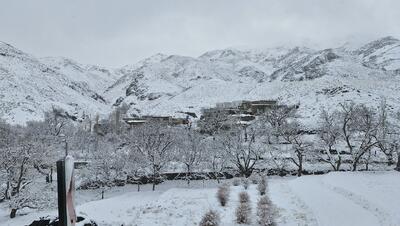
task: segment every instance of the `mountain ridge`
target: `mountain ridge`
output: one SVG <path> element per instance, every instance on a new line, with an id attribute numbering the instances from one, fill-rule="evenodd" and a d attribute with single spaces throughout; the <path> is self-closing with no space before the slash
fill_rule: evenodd
<path id="1" fill-rule="evenodd" d="M 300 110 L 303 114 L 305 123 L 312 124 L 321 107 L 332 108 L 339 102 L 352 101 L 376 105 L 385 98 L 393 111 L 400 109 L 400 99 L 394 94 L 400 90 L 400 41 L 392 37 L 385 37 L 365 44 L 358 48 L 341 47 L 316 50 L 304 47 L 240 50 L 232 48 L 209 51 L 197 57 L 157 54 L 133 64 L 114 69 L 91 65 L 85 65 L 66 58 L 36 58 L 0 41 L 0 88 L 1 105 L 0 116 L 13 123 L 23 123 L 32 119 L 40 119 L 40 115 L 51 106 L 55 105 L 80 118 L 87 114 L 95 114 L 106 115 L 116 106 L 124 103 L 130 106 L 129 115 L 169 115 L 180 116 L 180 112 L 193 112 L 200 115 L 201 108 L 213 106 L 218 102 L 264 99 L 278 99 L 285 103 L 300 103 Z M 37 93 L 33 91 L 43 89 L 51 94 Z M 13 75 L 26 84 L 10 79 Z M 34 80 L 30 85 L 27 77 Z M 35 85 L 35 81 L 46 85 Z M 34 101 L 27 99 L 28 94 Z"/>

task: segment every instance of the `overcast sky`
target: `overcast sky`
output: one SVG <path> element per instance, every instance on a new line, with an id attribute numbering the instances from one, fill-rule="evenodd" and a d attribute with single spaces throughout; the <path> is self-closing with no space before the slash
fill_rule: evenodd
<path id="1" fill-rule="evenodd" d="M 0 40 L 14 45 L 24 51 L 40 57 L 45 56 L 63 56 L 72 58 L 80 62 L 116 67 L 130 64 L 159 52 L 170 54 L 197 56 L 209 50 L 240 46 L 265 48 L 280 45 L 306 45 L 321 48 L 341 44 L 347 40 L 363 41 L 390 35 L 400 38 L 400 0 L 394 0 L 240 0 L 192 0 L 161 0 L 157 1 L 145 0 L 141 1 L 127 0 L 0 0 Z"/>

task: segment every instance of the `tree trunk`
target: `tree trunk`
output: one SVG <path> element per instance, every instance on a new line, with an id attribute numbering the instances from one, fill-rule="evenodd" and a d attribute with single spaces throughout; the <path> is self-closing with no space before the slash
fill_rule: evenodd
<path id="1" fill-rule="evenodd" d="M 155 191 L 156 181 L 156 174 L 157 170 L 156 169 L 156 165 L 153 165 L 153 178 L 152 191 Z"/>
<path id="2" fill-rule="evenodd" d="M 340 169 L 340 165 L 341 167 L 342 159 L 340 155 L 339 158 L 337 162 L 336 169 L 336 171 L 339 171 Z"/>
<path id="3" fill-rule="evenodd" d="M 353 165 L 352 171 L 354 171 L 352 172 L 357 171 L 357 163 L 358 165 L 357 161 L 354 161 L 353 164 Z"/>
<path id="4" fill-rule="evenodd" d="M 187 168 L 186 177 L 188 187 L 190 184 L 190 180 L 189 175 L 190 171 L 190 167 L 191 166 L 187 165 Z"/>
<path id="5" fill-rule="evenodd" d="M 299 161 L 298 174 L 297 176 L 300 177 L 302 176 L 303 167 L 302 166 L 302 160 L 300 163 Z"/>
<path id="6" fill-rule="evenodd" d="M 153 178 L 152 191 L 155 191 L 156 181 L 156 177 L 157 179 L 155 171 L 153 174 Z"/>
<path id="7" fill-rule="evenodd" d="M 245 177 L 248 178 L 251 176 L 252 172 L 252 170 L 251 169 L 247 169 L 245 173 Z"/>
<path id="8" fill-rule="evenodd" d="M 11 208 L 10 218 L 15 218 L 16 217 L 17 209 L 13 208 L 12 210 Z"/>
<path id="9" fill-rule="evenodd" d="M 395 170 L 400 171 L 400 152 L 398 152 L 397 155 L 397 162 Z"/>
<path id="10" fill-rule="evenodd" d="M 218 184 L 220 184 L 219 173 L 215 173 L 216 179 Z"/>
<path id="11" fill-rule="evenodd" d="M 335 166 L 333 166 L 334 171 L 339 171 L 340 167 L 340 163 L 337 162 Z"/>
<path id="12" fill-rule="evenodd" d="M 25 170 L 24 167 L 25 167 L 25 163 L 27 160 L 25 157 L 21 164 L 19 173 L 17 186 L 14 188 L 13 188 L 12 192 L 12 196 L 13 196 L 19 193 L 20 191 L 21 185 L 22 183 Z"/>
<path id="13" fill-rule="evenodd" d="M 360 156 L 358 156 L 354 159 L 353 163 L 353 167 L 352 171 L 357 171 L 357 166 L 362 156 L 361 154 Z"/>
<path id="14" fill-rule="evenodd" d="M 387 165 L 388 163 L 388 166 L 390 166 L 394 164 L 393 153 L 391 152 L 390 151 L 387 155 L 388 161 Z"/>
<path id="15" fill-rule="evenodd" d="M 303 166 L 303 156 L 301 152 L 298 152 L 297 155 L 299 161 L 298 166 L 298 177 L 301 177 L 302 176 Z"/>
<path id="16" fill-rule="evenodd" d="M 53 168 L 51 165 L 50 174 L 50 183 L 54 182 L 53 181 Z"/>
<path id="17" fill-rule="evenodd" d="M 8 180 L 5 191 L 4 196 L 6 200 L 11 198 L 9 193 L 10 189 L 11 185 L 10 187 L 10 183 Z"/>

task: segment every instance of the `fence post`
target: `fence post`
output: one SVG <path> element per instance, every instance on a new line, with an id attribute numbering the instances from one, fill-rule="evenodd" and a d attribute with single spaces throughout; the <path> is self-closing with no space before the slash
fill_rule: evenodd
<path id="1" fill-rule="evenodd" d="M 74 192 L 75 188 L 74 179 L 74 161 L 71 156 L 67 156 L 63 159 L 57 161 L 57 178 L 58 198 L 58 202 L 59 226 L 75 226 L 76 220 L 77 220 L 75 212 L 74 199 Z"/>

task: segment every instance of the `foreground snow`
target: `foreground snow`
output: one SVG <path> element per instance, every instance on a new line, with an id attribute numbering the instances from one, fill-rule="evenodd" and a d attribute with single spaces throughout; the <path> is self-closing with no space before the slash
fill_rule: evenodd
<path id="1" fill-rule="evenodd" d="M 398 172 L 358 172 L 354 173 L 332 173 L 321 176 L 307 176 L 290 181 L 284 180 L 279 181 L 275 180 L 271 185 L 271 196 L 272 200 L 279 208 L 280 216 L 278 219 L 280 225 L 320 225 L 327 226 L 331 225 L 352 226 L 400 225 L 400 206 L 398 205 L 400 184 L 399 180 L 400 176 Z"/>
<path id="2" fill-rule="evenodd" d="M 269 194 L 278 211 L 276 218 L 277 224 L 286 226 L 290 225 L 355 226 L 400 225 L 400 207 L 397 202 L 400 198 L 400 174 L 396 172 L 363 172 L 347 173 L 334 173 L 318 176 L 306 176 L 299 178 L 269 178 Z M 234 215 L 235 209 L 238 204 L 238 193 L 243 190 L 243 186 L 231 187 L 231 196 L 230 200 L 225 208 L 220 207 L 215 197 L 217 184 L 213 182 L 203 183 L 199 181 L 193 183 L 193 188 L 187 188 L 181 183 L 176 182 L 159 185 L 159 191 L 153 192 L 144 187 L 144 191 L 138 192 L 128 192 L 121 194 L 109 192 L 105 194 L 115 196 L 104 200 L 87 202 L 78 206 L 77 212 L 81 215 L 85 215 L 95 220 L 102 225 L 144 225 L 148 226 L 157 225 L 174 225 L 179 226 L 198 225 L 202 215 L 209 209 L 214 209 L 221 214 L 222 225 L 234 225 Z M 25 216 L 20 216 L 13 220 L 8 220 L 6 211 L 0 209 L 0 225 L 23 225 L 40 216 L 52 215 L 56 212 L 48 212 L 32 213 Z M 248 190 L 252 203 L 253 225 L 256 225 L 255 209 L 258 196 L 256 188 L 253 184 Z"/>

